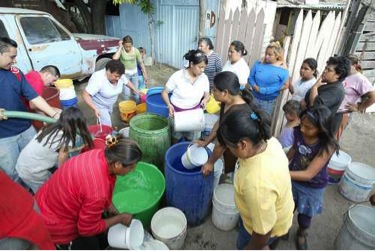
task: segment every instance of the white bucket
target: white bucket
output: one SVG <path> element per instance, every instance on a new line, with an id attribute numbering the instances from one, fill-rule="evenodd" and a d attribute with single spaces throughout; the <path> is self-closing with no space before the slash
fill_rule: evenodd
<path id="1" fill-rule="evenodd" d="M 215 162 L 214 167 L 214 180 L 213 189 L 214 191 L 219 184 L 220 178 L 223 172 L 223 168 L 224 164 L 222 160 L 220 159 L 219 159 Z"/>
<path id="2" fill-rule="evenodd" d="M 208 159 L 208 155 L 207 150 L 203 147 L 199 147 L 198 145 L 194 144 L 193 145 L 189 145 L 186 152 L 182 155 L 181 160 L 181 161 L 183 165 L 186 169 L 193 169 L 197 167 L 201 166 L 206 163 Z"/>
<path id="3" fill-rule="evenodd" d="M 174 114 L 174 130 L 178 132 L 179 131 L 201 131 L 204 129 L 205 125 L 205 120 L 204 113 L 202 109 L 196 109 L 192 110 L 188 110 L 186 111 L 176 112 Z"/>
<path id="4" fill-rule="evenodd" d="M 120 134 L 124 137 L 128 138 L 129 136 L 130 127 L 127 127 L 120 129 L 119 134 Z"/>
<path id="5" fill-rule="evenodd" d="M 348 210 L 343 224 L 336 238 L 334 243 L 335 249 L 340 250 L 371 250 L 375 249 L 375 208 L 373 207 L 362 205 L 356 205 Z"/>
<path id="6" fill-rule="evenodd" d="M 108 242 L 111 247 L 123 249 L 122 248 L 135 250 L 139 249 L 143 242 L 144 238 L 144 231 L 143 227 L 142 222 L 136 219 L 133 219 L 129 227 L 122 224 L 117 224 L 109 228 L 108 235 Z"/>
<path id="7" fill-rule="evenodd" d="M 345 171 L 348 167 L 352 160 L 351 156 L 343 151 L 340 150 L 338 156 L 335 152 L 332 156 L 328 164 L 327 171 L 328 171 L 329 179 L 329 183 L 332 184 L 337 184 L 341 179 Z"/>
<path id="8" fill-rule="evenodd" d="M 202 133 L 202 137 L 204 138 L 208 137 L 211 133 L 214 126 L 219 117 L 217 115 L 213 114 L 204 113 L 205 119 L 205 125 L 204 129 Z"/>
<path id="9" fill-rule="evenodd" d="M 233 229 L 237 224 L 239 217 L 239 213 L 235 205 L 234 198 L 234 186 L 231 184 L 220 184 L 214 191 L 213 201 L 212 220 L 214 226 L 221 230 L 225 231 L 229 231 Z"/>
<path id="10" fill-rule="evenodd" d="M 151 223 L 151 230 L 153 235 L 155 239 L 159 240 L 166 244 L 171 250 L 181 249 L 183 247 L 187 233 L 187 220 L 183 212 L 177 208 L 171 207 L 166 207 L 156 212 L 152 218 Z"/>
<path id="11" fill-rule="evenodd" d="M 372 190 L 375 183 L 375 168 L 362 163 L 356 162 L 352 162 L 349 166 L 340 182 L 340 192 L 343 196 L 352 201 L 357 202 L 361 202 L 367 200 Z"/>
<path id="12" fill-rule="evenodd" d="M 211 150 L 211 152 L 213 152 L 215 145 L 214 143 L 209 143 L 207 146 L 207 148 Z"/>

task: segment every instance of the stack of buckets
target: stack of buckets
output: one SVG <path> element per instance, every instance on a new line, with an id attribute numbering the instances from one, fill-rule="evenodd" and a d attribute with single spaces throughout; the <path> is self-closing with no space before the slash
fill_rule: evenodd
<path id="1" fill-rule="evenodd" d="M 75 91 L 72 79 L 60 79 L 54 82 L 55 86 L 59 89 L 60 93 L 59 95 L 60 97 L 60 103 L 62 108 L 67 108 L 73 106 L 77 106 L 78 99 Z"/>

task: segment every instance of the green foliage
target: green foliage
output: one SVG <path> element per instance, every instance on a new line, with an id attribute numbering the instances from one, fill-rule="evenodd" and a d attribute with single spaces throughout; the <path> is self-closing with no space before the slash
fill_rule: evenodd
<path id="1" fill-rule="evenodd" d="M 126 3 L 131 4 L 136 4 L 140 7 L 142 12 L 148 15 L 153 15 L 155 10 L 155 8 L 151 0 L 112 0 L 114 5 Z"/>

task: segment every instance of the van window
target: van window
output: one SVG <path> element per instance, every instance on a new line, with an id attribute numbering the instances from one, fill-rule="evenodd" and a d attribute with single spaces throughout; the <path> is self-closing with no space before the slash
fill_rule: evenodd
<path id="1" fill-rule="evenodd" d="M 48 43 L 60 41 L 65 40 L 69 40 L 70 36 L 60 28 L 57 27 L 52 21 L 52 20 L 46 17 L 23 17 L 20 19 L 20 23 L 29 44 L 35 44 Z"/>
<path id="2" fill-rule="evenodd" d="M 0 37 L 5 37 L 9 38 L 9 36 L 6 29 L 5 28 L 4 24 L 0 19 Z"/>

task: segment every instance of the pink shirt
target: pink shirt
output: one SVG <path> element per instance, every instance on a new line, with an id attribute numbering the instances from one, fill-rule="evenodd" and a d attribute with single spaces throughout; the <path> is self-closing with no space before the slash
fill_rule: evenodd
<path id="1" fill-rule="evenodd" d="M 50 234 L 52 241 L 56 244 L 66 244 L 80 236 L 93 236 L 102 232 L 106 229 L 106 224 L 102 217 L 104 210 L 110 206 L 112 199 L 112 194 L 116 179 L 116 176 L 111 176 L 109 172 L 108 165 L 104 154 L 104 150 L 92 150 L 72 158 L 63 164 L 38 191 L 35 196 L 37 202 L 39 206 L 44 221 Z"/>
<path id="2" fill-rule="evenodd" d="M 343 84 L 345 91 L 345 97 L 338 110 L 339 111 L 348 110 L 344 107 L 348 104 L 354 104 L 359 100 L 361 96 L 373 90 L 373 88 L 371 84 L 367 78 L 360 73 L 356 73 L 348 76 L 346 78 L 343 82 Z"/>

